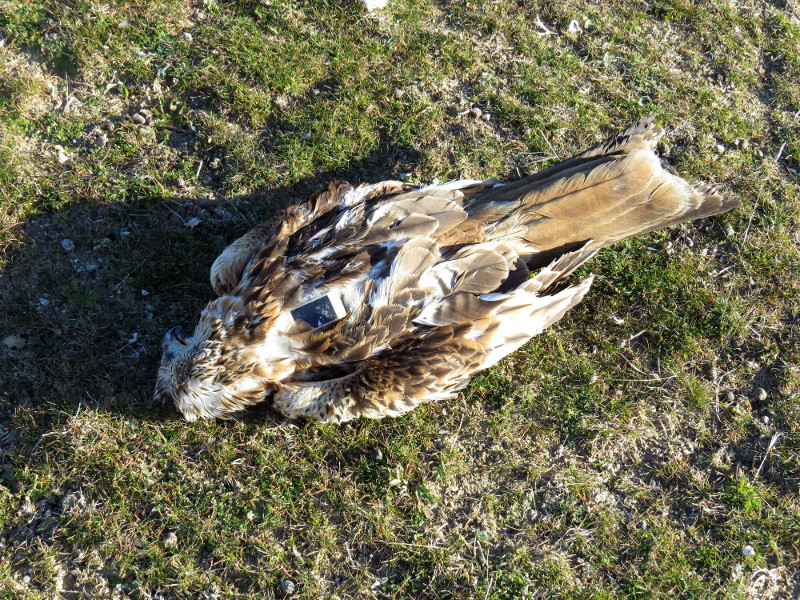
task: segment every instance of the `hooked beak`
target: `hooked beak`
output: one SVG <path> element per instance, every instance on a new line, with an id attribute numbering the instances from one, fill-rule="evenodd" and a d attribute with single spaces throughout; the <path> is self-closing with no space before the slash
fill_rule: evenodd
<path id="1" fill-rule="evenodd" d="M 188 343 L 183 336 L 180 327 L 174 327 L 167 332 L 162 340 L 162 351 L 165 351 L 172 343 L 176 341 L 185 346 L 189 344 Z"/>

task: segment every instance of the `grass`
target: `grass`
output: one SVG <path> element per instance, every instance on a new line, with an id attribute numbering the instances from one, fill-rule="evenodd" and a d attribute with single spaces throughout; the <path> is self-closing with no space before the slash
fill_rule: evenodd
<path id="1" fill-rule="evenodd" d="M 800 147 L 800 14 L 792 1 L 715 3 L 686 0 L 549 2 L 392 0 L 386 11 L 367 15 L 355 0 L 109 2 L 0 0 L 0 570 L 0 598 L 243 598 L 280 596 L 282 581 L 293 581 L 296 598 L 663 598 L 774 599 L 794 597 L 800 588 L 800 437 L 800 231 L 798 227 Z M 364 181 L 525 175 L 571 155 L 649 112 L 668 127 L 669 161 L 686 177 L 710 181 L 744 201 L 740 211 L 630 240 L 600 254 L 588 267 L 599 276 L 592 292 L 565 320 L 474 381 L 456 402 L 425 406 L 401 419 L 327 426 L 286 421 L 263 405 L 234 422 L 184 423 L 171 408 L 150 404 L 161 334 L 174 324 L 190 325 L 210 296 L 206 270 L 227 241 L 333 178 Z"/>

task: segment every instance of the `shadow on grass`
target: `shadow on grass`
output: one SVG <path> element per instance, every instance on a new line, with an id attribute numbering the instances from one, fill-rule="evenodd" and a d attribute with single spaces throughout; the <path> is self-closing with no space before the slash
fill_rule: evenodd
<path id="1" fill-rule="evenodd" d="M 396 161 L 406 162 L 413 151 L 382 143 L 379 150 L 348 165 L 347 169 L 322 173 L 281 188 L 259 190 L 247 196 L 212 201 L 151 197 L 128 203 L 100 204 L 95 200 L 74 202 L 65 210 L 38 214 L 24 224 L 23 243 L 16 248 L 0 274 L 0 301 L 5 308 L 0 319 L 0 339 L 4 339 L 0 362 L 0 424 L 18 410 L 30 411 L 36 431 L 27 432 L 30 443 L 84 405 L 148 421 L 160 421 L 179 418 L 172 406 L 155 406 L 151 400 L 163 332 L 176 324 L 192 330 L 203 306 L 214 297 L 207 278 L 211 264 L 224 247 L 251 227 L 293 203 L 305 200 L 311 192 L 333 179 L 347 179 L 354 182 L 387 180 L 397 171 Z M 256 408 L 242 417 L 248 421 L 276 417 L 268 408 Z"/>

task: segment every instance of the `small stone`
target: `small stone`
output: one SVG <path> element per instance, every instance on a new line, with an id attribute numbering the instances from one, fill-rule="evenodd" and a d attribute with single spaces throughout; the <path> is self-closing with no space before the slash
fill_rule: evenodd
<path id="1" fill-rule="evenodd" d="M 771 418 L 767 415 L 763 415 L 761 418 L 763 424 L 767 425 L 771 422 Z"/>
<path id="2" fill-rule="evenodd" d="M 140 125 L 144 125 L 146 122 L 146 118 L 142 115 L 138 113 L 135 113 L 131 118 L 131 119 L 135 124 Z"/>
<path id="3" fill-rule="evenodd" d="M 183 32 L 182 36 L 186 41 L 191 42 L 193 41 L 193 38 L 190 32 L 186 31 L 187 32 Z"/>
<path id="4" fill-rule="evenodd" d="M 764 402 L 767 398 L 767 391 L 760 387 L 756 387 L 753 392 L 753 397 L 758 401 Z"/>
<path id="5" fill-rule="evenodd" d="M 574 19 L 570 21 L 567 31 L 570 34 L 577 35 L 583 32 L 583 30 L 580 26 L 579 22 Z"/>
<path id="6" fill-rule="evenodd" d="M 165 547 L 169 548 L 173 548 L 177 547 L 178 541 L 177 535 L 173 532 L 168 532 L 164 539 L 164 543 Z"/>
<path id="7" fill-rule="evenodd" d="M 483 112 L 480 108 L 476 107 L 474 107 L 470 109 L 469 114 L 473 117 L 477 119 L 477 118 L 481 118 Z"/>
<path id="8" fill-rule="evenodd" d="M 482 114 L 480 118 L 485 121 L 487 121 L 487 122 L 491 120 L 491 113 L 486 112 Z"/>
<path id="9" fill-rule="evenodd" d="M 756 553 L 753 547 L 749 544 L 746 544 L 742 550 L 742 555 L 746 557 L 752 557 L 756 555 Z"/>
<path id="10" fill-rule="evenodd" d="M 290 580 L 284 580 L 280 585 L 281 593 L 285 596 L 289 596 L 295 593 L 295 584 Z"/>
<path id="11" fill-rule="evenodd" d="M 756 152 L 756 156 L 759 158 L 763 158 L 764 156 L 764 154 L 762 150 L 761 149 L 757 149 Z"/>
<path id="12" fill-rule="evenodd" d="M 3 340 L 3 345 L 10 349 L 19 349 L 23 348 L 27 344 L 27 340 L 23 337 L 18 335 L 7 335 Z"/>
<path id="13" fill-rule="evenodd" d="M 730 238 L 735 236 L 735 231 L 733 227 L 729 224 L 726 224 L 724 228 L 724 232 L 726 236 Z"/>
<path id="14" fill-rule="evenodd" d="M 396 99 L 401 99 L 404 94 L 403 90 L 399 88 L 395 88 L 393 92 L 393 94 Z"/>
<path id="15" fill-rule="evenodd" d="M 726 394 L 726 398 L 728 402 L 734 402 L 735 400 L 735 393 L 732 391 L 728 391 Z"/>
<path id="16" fill-rule="evenodd" d="M 192 218 L 188 220 L 185 224 L 186 227 L 193 228 L 200 224 L 202 220 L 196 217 L 192 217 Z"/>
<path id="17" fill-rule="evenodd" d="M 29 516 L 36 512 L 36 507 L 35 505 L 29 496 L 25 496 L 21 501 L 19 510 L 22 515 Z"/>
<path id="18" fill-rule="evenodd" d="M 25 575 L 22 579 L 22 581 L 24 585 L 28 585 L 30 583 L 31 579 L 31 578 L 29 575 Z"/>
<path id="19" fill-rule="evenodd" d="M 60 245 L 61 245 L 62 249 L 68 252 L 73 251 L 75 248 L 74 242 L 70 239 L 66 238 L 61 241 Z"/>
<path id="20" fill-rule="evenodd" d="M 143 289 L 142 288 L 140 292 L 142 296 L 148 296 L 150 294 L 147 290 Z"/>
<path id="21" fill-rule="evenodd" d="M 186 183 L 183 177 L 177 177 L 175 181 L 176 185 L 181 188 L 185 188 L 186 187 Z"/>
<path id="22" fill-rule="evenodd" d="M 375 448 L 371 451 L 370 456 L 371 460 L 377 462 L 381 461 L 383 459 L 383 455 L 382 452 L 379 448 Z"/>
<path id="23" fill-rule="evenodd" d="M 68 155 L 63 149 L 59 149 L 57 152 L 57 159 L 59 163 L 59 164 L 63 164 L 67 162 L 69 160 L 69 156 Z"/>
<path id="24" fill-rule="evenodd" d="M 87 502 L 83 493 L 81 490 L 65 495 L 61 500 L 61 507 L 63 512 L 67 514 L 77 515 L 82 513 L 86 508 Z"/>
<path id="25" fill-rule="evenodd" d="M 715 145 L 714 149 L 718 154 L 722 154 L 725 152 L 726 148 L 723 144 L 719 144 Z"/>

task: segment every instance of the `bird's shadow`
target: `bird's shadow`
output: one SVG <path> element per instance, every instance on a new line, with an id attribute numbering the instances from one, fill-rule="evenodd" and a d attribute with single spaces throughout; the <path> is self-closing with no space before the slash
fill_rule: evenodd
<path id="1" fill-rule="evenodd" d="M 83 405 L 148 421 L 165 421 L 180 417 L 174 407 L 153 403 L 152 396 L 163 332 L 177 324 L 191 331 L 204 305 L 215 296 L 207 279 L 212 262 L 225 246 L 259 222 L 302 200 L 334 178 L 362 182 L 389 179 L 416 157 L 413 150 L 397 147 L 384 140 L 377 150 L 342 169 L 304 178 L 282 187 L 260 189 L 249 195 L 232 198 L 190 199 L 183 197 L 142 198 L 122 203 L 99 204 L 95 201 L 74 201 L 63 210 L 42 210 L 22 223 L 19 237 L 0 271 L 0 303 L 6 308 L 0 316 L 0 426 L 20 410 L 30 412 L 39 429 L 50 428 Z M 267 407 L 250 409 L 241 417 L 247 421 L 280 419 Z"/>

